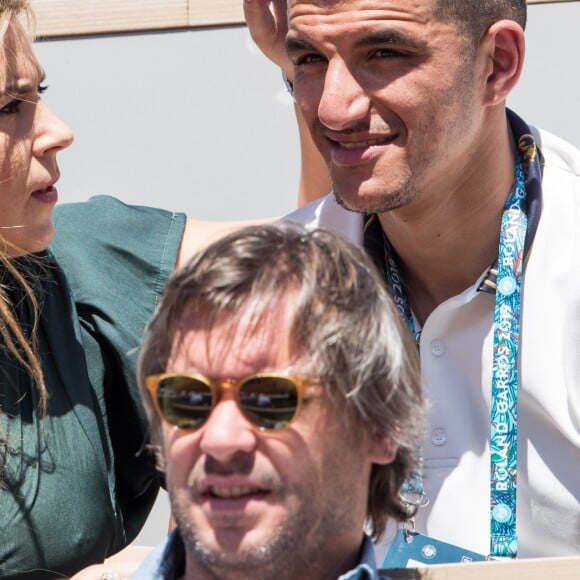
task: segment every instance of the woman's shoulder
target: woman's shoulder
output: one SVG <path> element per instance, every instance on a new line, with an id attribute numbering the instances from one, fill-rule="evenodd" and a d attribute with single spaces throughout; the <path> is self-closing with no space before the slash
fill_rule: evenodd
<path id="1" fill-rule="evenodd" d="M 161 227 L 176 222 L 182 229 L 185 221 L 184 214 L 170 211 L 159 208 L 128 204 L 114 197 L 106 195 L 97 195 L 86 201 L 62 204 L 57 206 L 54 213 L 55 233 L 55 241 L 57 242 L 66 235 L 74 235 L 79 238 L 87 232 L 97 236 L 105 235 L 109 238 L 115 235 L 131 234 L 133 232 L 128 228 L 141 228 L 147 225 L 157 223 Z M 114 231 L 113 227 L 119 228 L 119 231 Z"/>

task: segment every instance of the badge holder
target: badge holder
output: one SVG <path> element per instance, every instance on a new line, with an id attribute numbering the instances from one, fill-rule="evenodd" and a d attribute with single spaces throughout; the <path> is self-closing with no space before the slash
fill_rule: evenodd
<path id="1" fill-rule="evenodd" d="M 454 545 L 443 542 L 417 532 L 404 526 L 404 528 L 399 529 L 383 562 L 381 568 L 408 568 L 448 563 L 465 563 L 487 560 L 486 556 Z"/>
<path id="2" fill-rule="evenodd" d="M 485 561 L 487 557 L 478 553 L 444 542 L 416 532 L 414 528 L 414 520 L 410 519 L 398 531 L 382 564 L 381 569 L 398 568 L 409 568 L 448 563 L 466 563 L 476 561 Z M 417 509 L 428 505 L 429 499 L 424 492 L 421 485 L 406 485 L 400 493 L 400 497 L 408 507 L 410 513 L 414 513 Z"/>

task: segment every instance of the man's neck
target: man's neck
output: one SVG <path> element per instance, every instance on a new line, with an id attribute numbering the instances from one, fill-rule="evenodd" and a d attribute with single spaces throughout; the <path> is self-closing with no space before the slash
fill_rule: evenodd
<path id="1" fill-rule="evenodd" d="M 444 188 L 421 195 L 408 207 L 379 215 L 380 222 L 398 256 L 398 265 L 406 285 L 410 305 L 421 325 L 438 305 L 474 284 L 481 275 L 497 258 L 501 217 L 505 201 L 514 179 L 515 148 L 511 140 L 511 133 L 506 127 L 506 133 L 479 153 L 474 161 L 459 172 L 456 180 L 447 180 Z"/>

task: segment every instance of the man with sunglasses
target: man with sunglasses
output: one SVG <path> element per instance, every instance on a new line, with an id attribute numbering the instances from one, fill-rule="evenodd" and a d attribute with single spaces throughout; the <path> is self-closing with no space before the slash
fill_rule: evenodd
<path id="1" fill-rule="evenodd" d="M 415 468 L 415 451 L 421 435 L 423 411 L 416 348 L 364 252 L 337 235 L 323 230 L 307 233 L 289 223 L 247 228 L 214 243 L 171 278 L 149 329 L 140 355 L 139 380 L 160 468 L 164 473 L 177 527 L 137 572 L 136 578 L 310 578 L 376 579 L 372 542 L 363 532 L 364 523 L 370 535 L 379 536 L 388 518 L 401 520 L 409 516 L 398 496 L 401 486 Z"/>

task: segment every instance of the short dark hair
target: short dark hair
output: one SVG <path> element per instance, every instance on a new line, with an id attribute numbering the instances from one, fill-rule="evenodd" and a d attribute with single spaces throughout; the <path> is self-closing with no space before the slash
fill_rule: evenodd
<path id="1" fill-rule="evenodd" d="M 379 538 L 389 517 L 404 520 L 409 516 L 399 497 L 400 488 L 415 468 L 423 430 L 423 403 L 417 347 L 398 313 L 374 265 L 365 252 L 335 233 L 320 229 L 309 232 L 292 223 L 281 223 L 244 228 L 219 240 L 201 252 L 172 276 L 150 325 L 139 357 L 138 374 L 143 399 L 151 423 L 153 442 L 159 443 L 160 423 L 144 384 L 145 376 L 165 371 L 170 349 L 180 330 L 179 326 L 185 312 L 196 321 L 197 326 L 207 333 L 225 316 L 232 316 L 232 327 L 250 308 L 256 325 L 290 292 L 296 292 L 295 310 L 289 338 L 292 356 L 312 370 L 326 387 L 331 400 L 344 402 L 348 424 L 353 430 L 353 439 L 365 429 L 372 435 L 384 437 L 398 446 L 395 461 L 388 465 L 373 465 L 369 485 L 367 517 L 372 535 Z"/>
<path id="2" fill-rule="evenodd" d="M 527 15 L 527 7 L 526 0 L 436 0 L 436 15 L 439 19 L 456 23 L 462 33 L 466 36 L 473 47 L 478 45 L 485 32 L 491 25 L 500 20 L 512 20 L 518 23 L 524 29 L 526 25 Z"/>

